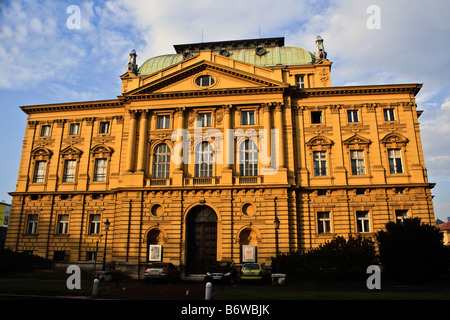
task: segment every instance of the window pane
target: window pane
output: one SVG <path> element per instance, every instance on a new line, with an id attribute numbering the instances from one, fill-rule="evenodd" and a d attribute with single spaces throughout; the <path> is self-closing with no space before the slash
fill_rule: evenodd
<path id="1" fill-rule="evenodd" d="M 100 215 L 98 214 L 91 214 L 89 219 L 89 233 L 92 234 L 99 234 L 100 232 Z"/>
<path id="2" fill-rule="evenodd" d="M 315 124 L 322 123 L 322 111 L 312 111 L 311 114 L 311 123 Z"/>
<path id="3" fill-rule="evenodd" d="M 304 76 L 302 75 L 298 75 L 300 76 L 296 76 L 297 84 L 297 88 L 301 89 L 304 88 L 305 88 Z"/>
<path id="4" fill-rule="evenodd" d="M 41 136 L 44 137 L 50 136 L 50 129 L 51 129 L 50 125 L 43 125 L 41 128 Z"/>
<path id="5" fill-rule="evenodd" d="M 386 109 L 382 110 L 384 111 L 384 117 L 385 121 L 394 121 L 395 119 L 394 113 L 394 109 Z"/>
<path id="6" fill-rule="evenodd" d="M 213 177 L 213 149 L 211 144 L 207 142 L 203 142 L 198 145 L 195 155 L 195 177 Z"/>
<path id="7" fill-rule="evenodd" d="M 76 166 L 76 160 L 66 160 L 65 163 L 63 178 L 63 182 L 74 182 Z"/>
<path id="8" fill-rule="evenodd" d="M 318 233 L 330 233 L 331 231 L 331 224 L 330 213 L 328 212 L 318 212 Z"/>
<path id="9" fill-rule="evenodd" d="M 168 129 L 170 126 L 170 116 L 168 115 L 159 115 L 157 118 L 157 128 L 160 129 Z"/>
<path id="10" fill-rule="evenodd" d="M 250 140 L 246 140 L 241 144 L 240 151 L 240 176 L 258 176 L 258 160 L 257 147 L 254 142 Z"/>
<path id="11" fill-rule="evenodd" d="M 241 116 L 241 124 L 244 125 L 254 125 L 255 123 L 255 112 L 253 111 L 242 111 Z"/>
<path id="12" fill-rule="evenodd" d="M 79 133 L 79 124 L 71 124 L 70 127 L 69 135 L 78 135 Z"/>
<path id="13" fill-rule="evenodd" d="M 109 133 L 109 122 L 100 122 L 100 124 L 99 133 L 103 134 L 105 133 Z"/>
<path id="14" fill-rule="evenodd" d="M 170 151 L 169 147 L 165 144 L 159 144 L 155 149 L 153 157 L 153 178 L 158 179 L 165 179 L 169 178 L 170 162 Z"/>
<path id="15" fill-rule="evenodd" d="M 68 233 L 68 229 L 69 215 L 65 214 L 61 214 L 63 215 L 58 215 L 58 228 L 57 233 L 60 234 L 66 234 Z"/>
<path id="16" fill-rule="evenodd" d="M 357 230 L 359 233 L 370 232 L 370 228 L 369 213 L 366 211 L 358 211 L 356 212 L 357 220 Z"/>
<path id="17" fill-rule="evenodd" d="M 204 114 L 199 114 L 199 119 L 197 119 L 201 122 L 201 126 L 204 127 L 210 127 L 211 125 L 211 114 L 209 113 L 202 113 Z"/>
<path id="18" fill-rule="evenodd" d="M 324 151 L 314 151 L 313 153 L 314 171 L 314 175 L 317 176 L 326 176 L 327 174 L 327 165 L 326 152 Z"/>
<path id="19" fill-rule="evenodd" d="M 35 165 L 35 169 L 34 178 L 33 182 L 38 183 L 43 183 L 45 179 L 46 165 L 46 161 L 36 161 Z"/>
<path id="20" fill-rule="evenodd" d="M 103 159 L 96 159 L 95 162 L 94 177 L 94 181 L 106 181 L 106 170 L 107 160 L 102 158 Z"/>
<path id="21" fill-rule="evenodd" d="M 401 150 L 399 149 L 389 149 L 388 151 L 389 161 L 390 173 L 393 174 L 398 174 L 403 173 L 403 168 L 401 156 Z"/>
<path id="22" fill-rule="evenodd" d="M 365 175 L 365 168 L 364 155 L 364 151 L 360 150 L 358 151 L 351 151 L 351 163 L 352 175 Z"/>
<path id="23" fill-rule="evenodd" d="M 347 112 L 348 118 L 348 122 L 359 122 L 358 111 L 356 110 L 348 110 Z"/>
<path id="24" fill-rule="evenodd" d="M 36 234 L 37 232 L 38 215 L 36 214 L 30 214 L 29 216 L 28 214 L 28 218 L 27 233 L 30 234 Z"/>

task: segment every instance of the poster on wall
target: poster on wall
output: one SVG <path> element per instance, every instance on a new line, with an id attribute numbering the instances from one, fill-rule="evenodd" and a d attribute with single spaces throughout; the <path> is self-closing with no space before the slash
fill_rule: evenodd
<path id="1" fill-rule="evenodd" d="M 243 263 L 250 262 L 256 262 L 256 246 L 254 245 L 243 245 L 242 248 L 242 261 Z"/>
<path id="2" fill-rule="evenodd" d="M 159 262 L 162 261 L 162 245 L 149 245 L 149 261 L 155 261 Z"/>

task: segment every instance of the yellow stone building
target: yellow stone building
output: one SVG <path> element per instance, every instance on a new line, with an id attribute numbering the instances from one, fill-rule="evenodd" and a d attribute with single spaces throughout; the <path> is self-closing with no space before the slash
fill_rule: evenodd
<path id="1" fill-rule="evenodd" d="M 184 275 L 201 274 L 212 260 L 233 260 L 236 264 L 253 260 L 268 264 L 277 251 L 282 253 L 313 248 L 337 236 L 357 235 L 372 236 L 388 222 L 407 217 L 420 217 L 424 223 L 435 224 L 431 191 L 433 184 L 428 182 L 421 141 L 415 96 L 421 88 L 421 84 L 399 84 L 332 87 L 330 74 L 331 64 L 324 49 L 323 40 L 318 36 L 314 54 L 300 47 L 284 46 L 284 38 L 272 38 L 174 45 L 176 53 L 150 58 L 138 67 L 134 50 L 122 77 L 122 91 L 116 100 L 21 106 L 28 117 L 16 190 L 11 193 L 13 198 L 6 246 L 14 250 L 31 252 L 50 259 L 82 264 L 93 262 L 98 247 L 98 261 L 104 257 L 105 236 L 104 221 L 110 222 L 106 245 L 106 262 L 116 262 L 116 267 L 142 277 L 142 268 L 150 260 L 164 260 L 178 266 Z"/>

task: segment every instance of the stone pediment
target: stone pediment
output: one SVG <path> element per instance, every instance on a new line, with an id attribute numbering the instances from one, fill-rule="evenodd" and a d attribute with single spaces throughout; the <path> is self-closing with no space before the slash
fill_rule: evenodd
<path id="1" fill-rule="evenodd" d="M 372 142 L 370 140 L 361 136 L 357 134 L 356 134 L 342 142 L 344 143 L 343 144 L 347 146 L 352 145 L 356 145 L 361 146 L 368 145 Z"/>
<path id="2" fill-rule="evenodd" d="M 252 90 L 273 89 L 278 88 L 283 89 L 288 87 L 288 84 L 255 74 L 215 62 L 202 60 L 181 69 L 175 71 L 124 94 L 125 97 L 153 94 L 199 92 L 219 92 L 237 90 Z M 199 84 L 199 77 L 211 77 L 210 85 Z"/>

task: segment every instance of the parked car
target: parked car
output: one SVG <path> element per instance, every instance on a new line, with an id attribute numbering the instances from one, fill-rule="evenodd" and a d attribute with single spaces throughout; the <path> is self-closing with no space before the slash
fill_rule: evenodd
<path id="1" fill-rule="evenodd" d="M 157 262 L 159 263 L 152 263 L 147 266 L 144 273 L 145 279 L 147 282 L 153 280 L 159 280 L 170 281 L 170 282 L 178 280 L 180 276 L 180 273 L 172 263 L 163 263 Z"/>
<path id="2" fill-rule="evenodd" d="M 232 261 L 217 261 L 211 265 L 211 266 L 208 270 L 205 277 L 205 282 L 224 282 L 232 284 L 236 281 L 237 275 L 237 271 L 235 266 Z"/>
<path id="3" fill-rule="evenodd" d="M 270 275 L 270 271 L 264 264 L 252 263 L 247 263 L 242 266 L 240 274 L 240 279 L 243 281 L 250 280 L 255 281 L 265 281 L 269 279 Z"/>

